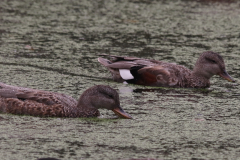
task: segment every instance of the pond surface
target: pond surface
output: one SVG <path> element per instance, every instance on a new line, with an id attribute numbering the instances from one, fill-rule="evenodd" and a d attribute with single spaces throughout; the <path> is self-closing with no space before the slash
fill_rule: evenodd
<path id="1" fill-rule="evenodd" d="M 140 0 L 118 1 L 109 0 L 105 1 L 84 0 L 80 2 L 76 1 L 62 0 L 56 1 L 0 0 L 0 60 L 1 82 L 14 85 L 64 93 L 77 98 L 85 90 L 94 85 L 102 84 L 109 85 L 118 90 L 122 107 L 134 118 L 133 120 L 123 119 L 107 119 L 115 117 L 112 112 L 101 110 L 102 118 L 96 119 L 45 118 L 4 114 L 0 114 L 0 157 L 7 160 L 26 159 L 32 160 L 42 157 L 55 157 L 63 160 L 74 159 L 122 159 L 141 158 L 170 159 L 190 159 L 194 160 L 211 159 L 237 159 L 240 155 L 240 99 L 240 88 L 239 84 L 240 72 L 240 3 L 236 1 L 213 0 L 197 1 L 163 1 L 159 2 Z M 215 75 L 211 80 L 211 87 L 207 89 L 179 89 L 148 87 L 118 83 L 113 81 L 110 74 L 97 60 L 99 54 L 134 56 L 177 63 L 192 68 L 200 53 L 209 50 L 218 52 L 222 55 L 225 61 L 228 73 L 235 79 L 237 83 L 230 83 Z"/>

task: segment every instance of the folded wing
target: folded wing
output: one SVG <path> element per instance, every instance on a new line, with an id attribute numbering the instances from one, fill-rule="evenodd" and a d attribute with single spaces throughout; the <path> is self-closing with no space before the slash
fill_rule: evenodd
<path id="1" fill-rule="evenodd" d="M 51 116 L 64 117 L 66 108 L 66 106 L 76 106 L 77 104 L 76 100 L 66 95 L 57 93 L 32 89 L 13 86 L 8 85 L 1 83 L 0 84 L 0 111 L 6 113 L 25 115 L 38 116 Z"/>

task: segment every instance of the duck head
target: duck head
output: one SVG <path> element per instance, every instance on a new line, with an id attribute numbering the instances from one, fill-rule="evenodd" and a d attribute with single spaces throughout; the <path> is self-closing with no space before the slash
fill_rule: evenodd
<path id="1" fill-rule="evenodd" d="M 123 110 L 120 106 L 119 95 L 116 90 L 108 86 L 102 85 L 96 85 L 86 90 L 81 96 L 78 103 L 80 105 L 86 106 L 89 108 L 102 109 L 106 109 L 111 110 L 117 115 L 121 118 L 133 119 L 132 118 L 132 117 Z"/>
<path id="2" fill-rule="evenodd" d="M 205 77 L 203 78 L 209 79 L 214 75 L 218 75 L 227 80 L 231 82 L 235 82 L 235 81 L 227 72 L 225 68 L 225 64 L 223 58 L 217 53 L 211 51 L 207 51 L 207 52 L 202 53 L 198 59 L 193 70 L 193 74 L 197 75 L 198 76 Z"/>

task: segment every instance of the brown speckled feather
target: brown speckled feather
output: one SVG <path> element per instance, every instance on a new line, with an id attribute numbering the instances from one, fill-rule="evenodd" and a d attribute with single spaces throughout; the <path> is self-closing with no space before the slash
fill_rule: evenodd
<path id="1" fill-rule="evenodd" d="M 115 81 L 119 82 L 123 82 L 125 81 L 129 83 L 133 83 L 141 85 L 156 86 L 172 87 L 195 88 L 205 88 L 210 86 L 210 78 L 214 75 L 219 75 L 225 79 L 233 82 L 234 81 L 228 74 L 225 69 L 225 65 L 222 57 L 217 53 L 211 52 L 213 51 L 209 51 L 201 54 L 195 65 L 193 71 L 183 66 L 174 63 L 170 63 L 154 60 L 144 59 L 131 57 L 110 56 L 111 61 L 100 57 L 99 56 L 98 61 L 106 67 L 112 74 Z M 127 74 L 126 79 L 120 72 L 122 70 L 129 70 L 130 73 L 122 72 L 122 74 Z M 129 74 L 134 78 L 129 78 Z M 101 56 L 107 56 L 106 54 Z"/>
<path id="2" fill-rule="evenodd" d="M 113 110 L 120 107 L 119 97 L 117 92 L 109 86 L 104 86 L 100 85 L 92 87 L 86 90 L 80 97 L 78 102 L 71 97 L 64 94 L 33 89 L 14 86 L 8 85 L 0 82 L 0 112 L 7 113 L 22 115 L 27 115 L 45 117 L 96 117 L 100 115 L 99 108 L 104 108 L 108 109 Z M 125 118 L 129 118 L 127 114 L 123 110 L 122 115 Z"/>

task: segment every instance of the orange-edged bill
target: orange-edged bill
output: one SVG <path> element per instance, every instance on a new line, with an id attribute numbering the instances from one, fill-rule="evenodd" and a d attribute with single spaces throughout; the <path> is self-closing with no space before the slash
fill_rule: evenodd
<path id="1" fill-rule="evenodd" d="M 112 111 L 121 118 L 132 119 L 132 117 L 128 114 L 119 106 L 119 107 L 114 108 Z"/>
<path id="2" fill-rule="evenodd" d="M 225 69 L 223 72 L 219 73 L 219 77 L 220 76 L 225 79 L 231 82 L 235 82 L 235 81 L 226 71 Z"/>

